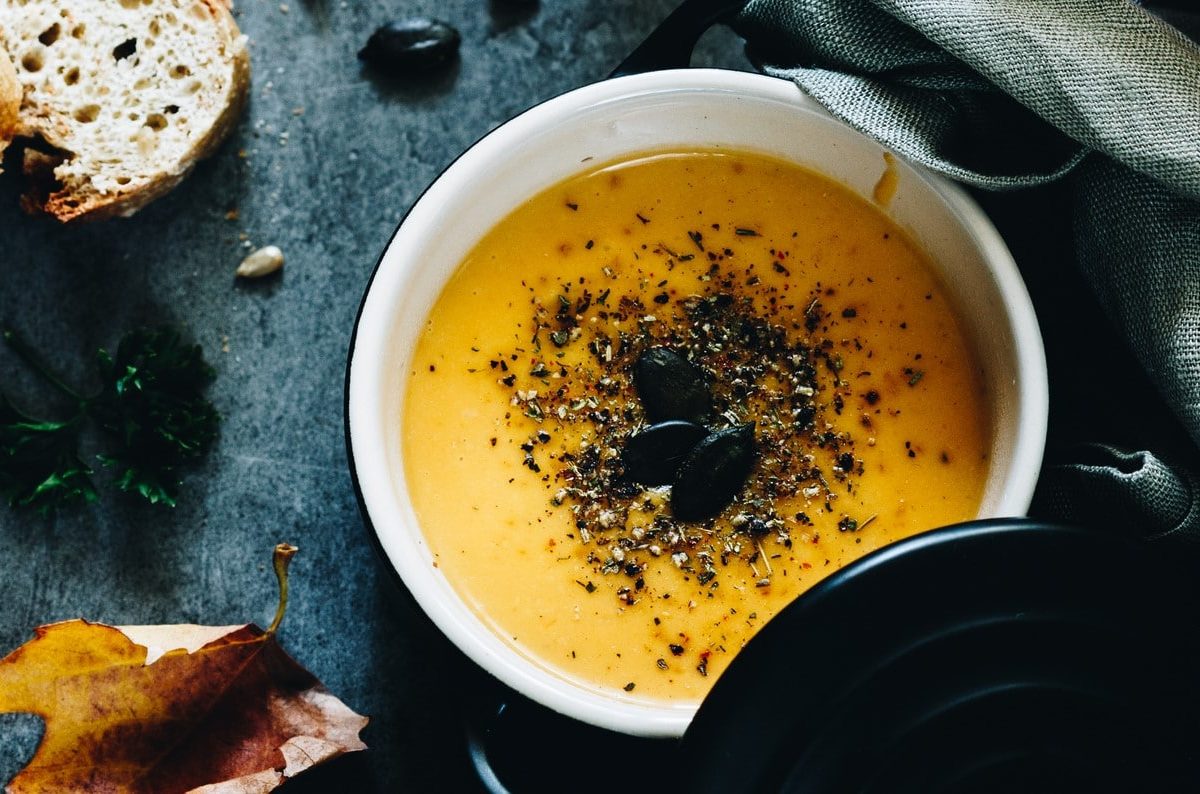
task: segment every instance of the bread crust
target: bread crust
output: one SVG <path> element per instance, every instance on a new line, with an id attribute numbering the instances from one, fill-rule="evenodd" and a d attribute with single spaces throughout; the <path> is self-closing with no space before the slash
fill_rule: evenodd
<path id="1" fill-rule="evenodd" d="M 46 213 L 65 223 L 99 220 L 132 215 L 151 202 L 171 191 L 193 170 L 197 162 L 211 155 L 236 126 L 247 103 L 250 80 L 250 60 L 245 38 L 240 32 L 230 12 L 230 3 L 219 0 L 199 0 L 215 22 L 218 35 L 232 62 L 232 81 L 220 113 L 212 124 L 179 159 L 173 168 L 165 170 L 146 183 L 102 193 L 92 192 L 82 196 L 67 188 L 39 196 L 36 190 L 26 193 L 21 202 L 26 211 Z M 38 119 L 18 119 L 14 130 L 17 135 L 40 136 L 53 146 L 61 145 L 53 130 L 46 128 L 48 113 L 26 106 L 21 111 Z M 26 173 L 32 180 L 37 174 Z"/>
<path id="2" fill-rule="evenodd" d="M 23 94 L 23 90 L 16 73 L 15 68 L 6 53 L 0 47 L 0 157 L 17 132 L 19 121 L 19 112 Z"/>

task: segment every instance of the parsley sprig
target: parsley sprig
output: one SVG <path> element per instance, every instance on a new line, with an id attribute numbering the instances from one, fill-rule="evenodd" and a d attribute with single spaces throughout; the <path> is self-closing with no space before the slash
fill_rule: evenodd
<path id="1" fill-rule="evenodd" d="M 187 344 L 177 330 L 166 328 L 138 328 L 121 339 L 114 356 L 102 348 L 98 353 L 98 368 L 102 387 L 95 396 L 85 397 L 63 381 L 14 330 L 3 331 L 3 342 L 49 384 L 75 402 L 75 414 L 64 422 L 35 419 L 17 409 L 6 395 L 0 394 L 0 496 L 11 504 L 48 511 L 73 503 L 94 501 L 98 495 L 91 478 L 94 470 L 79 456 L 80 435 L 88 419 L 98 427 L 106 443 L 99 462 L 115 471 L 115 483 L 122 491 L 137 493 L 151 503 L 175 506 L 183 467 L 205 455 L 215 439 L 220 416 L 202 393 L 215 376 L 198 345 Z"/>

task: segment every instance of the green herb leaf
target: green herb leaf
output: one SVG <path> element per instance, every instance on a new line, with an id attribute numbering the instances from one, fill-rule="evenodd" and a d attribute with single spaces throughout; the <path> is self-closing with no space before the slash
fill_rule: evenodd
<path id="1" fill-rule="evenodd" d="M 60 505 L 95 501 L 97 494 L 90 479 L 91 469 L 79 459 L 77 452 L 81 415 L 67 422 L 46 422 L 34 420 L 21 412 L 4 396 L 0 394 L 0 496 L 14 506 L 31 507 L 46 513 Z"/>
<path id="2" fill-rule="evenodd" d="M 220 416 L 202 393 L 215 376 L 198 345 L 187 345 L 176 331 L 170 328 L 142 329 L 132 331 L 121 340 L 115 357 L 101 349 L 98 359 L 104 386 L 101 395 L 91 402 L 91 413 L 100 428 L 111 436 L 114 447 L 100 458 L 104 465 L 116 469 L 119 489 L 139 494 L 153 504 L 162 503 L 174 506 L 181 479 L 180 467 L 205 455 L 216 437 Z"/>
<path id="3" fill-rule="evenodd" d="M 108 437 L 105 453 L 98 456 L 104 465 L 116 469 L 115 484 L 122 490 L 138 494 L 153 504 L 175 505 L 183 466 L 205 455 L 215 439 L 220 416 L 202 393 L 216 374 L 204 359 L 200 346 L 185 344 L 177 331 L 167 328 L 133 330 L 120 341 L 115 357 L 102 349 L 97 357 L 103 388 L 96 397 L 84 398 L 60 380 L 15 332 L 5 330 L 2 340 L 41 377 L 77 402 L 79 412 L 67 422 L 37 421 L 19 412 L 7 398 L 0 394 L 0 496 L 15 506 L 32 506 L 46 512 L 71 503 L 94 501 L 98 496 L 90 478 L 92 471 L 78 456 L 79 438 L 84 419 L 91 418 Z"/>

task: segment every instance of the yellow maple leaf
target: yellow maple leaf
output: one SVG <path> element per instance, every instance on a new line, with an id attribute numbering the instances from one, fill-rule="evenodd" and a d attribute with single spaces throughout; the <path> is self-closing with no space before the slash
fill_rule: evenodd
<path id="1" fill-rule="evenodd" d="M 347 752 L 366 749 L 358 735 L 367 722 L 326 690 L 316 678 L 282 651 L 274 637 L 287 602 L 287 565 L 296 548 L 281 543 L 274 555 L 282 593 L 274 623 L 265 631 L 253 625 L 214 627 L 188 625 L 117 627 L 75 620 L 38 627 L 34 638 L 0 661 L 0 712 L 31 712 L 46 721 L 42 741 L 28 765 L 6 786 L 10 794 L 72 791 L 141 794 L 267 792 L 309 767 Z"/>

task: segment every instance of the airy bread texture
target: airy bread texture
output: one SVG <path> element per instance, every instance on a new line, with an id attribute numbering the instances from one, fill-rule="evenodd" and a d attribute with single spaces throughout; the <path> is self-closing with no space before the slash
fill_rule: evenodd
<path id="1" fill-rule="evenodd" d="M 46 212 L 63 221 L 130 215 L 180 182 L 198 160 L 210 154 L 233 127 L 246 101 L 250 67 L 246 44 L 223 0 L 0 0 L 0 44 L 11 56 L 22 93 L 14 134 L 34 141 L 25 154 L 25 169 L 37 187 L 23 199 L 27 209 Z M 0 73 L 0 134 L 3 138 L 3 77 Z"/>

